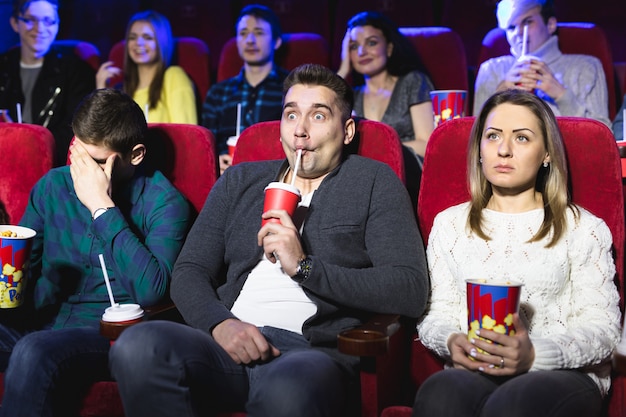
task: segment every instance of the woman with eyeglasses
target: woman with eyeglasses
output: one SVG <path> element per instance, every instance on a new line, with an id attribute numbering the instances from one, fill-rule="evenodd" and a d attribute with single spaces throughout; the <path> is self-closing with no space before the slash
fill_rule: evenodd
<path id="1" fill-rule="evenodd" d="M 55 165 L 65 165 L 69 144 L 73 135 L 70 125 L 74 110 L 83 97 L 95 89 L 94 70 L 72 52 L 54 46 L 59 27 L 58 0 L 15 0 L 10 23 L 13 29 L 20 36 L 20 45 L 0 55 L 0 109 L 6 109 L 11 121 L 37 124 L 46 127 L 54 134 L 56 146 L 55 153 Z"/>
<path id="2" fill-rule="evenodd" d="M 152 11 L 143 11 L 132 16 L 127 26 L 125 46 L 124 69 L 115 67 L 113 61 L 107 61 L 101 65 L 96 75 L 96 88 L 105 88 L 111 78 L 123 73 L 124 78 L 122 89 L 136 101 L 145 112 L 148 122 L 197 124 L 197 113 L 196 98 L 192 81 L 180 66 L 171 65 L 174 48 L 174 41 L 169 21 L 162 14 Z"/>

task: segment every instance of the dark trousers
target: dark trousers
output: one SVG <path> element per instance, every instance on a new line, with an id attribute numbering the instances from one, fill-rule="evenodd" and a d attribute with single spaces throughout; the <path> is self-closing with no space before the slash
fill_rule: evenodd
<path id="1" fill-rule="evenodd" d="M 596 383 L 588 376 L 576 370 L 557 370 L 530 372 L 510 378 L 493 378 L 480 373 L 459 369 L 447 369 L 430 376 L 418 390 L 413 409 L 413 417 L 503 417 L 588 417 L 599 416 L 602 408 L 602 397 Z"/>
<path id="2" fill-rule="evenodd" d="M 204 332 L 178 323 L 158 321 L 140 323 L 125 330 L 110 350 L 110 369 L 118 384 L 127 417 L 188 416 L 214 415 L 220 411 L 245 410 L 250 417 L 295 417 L 345 416 L 350 380 L 347 372 L 325 353 L 311 349 L 303 336 L 287 331 L 268 327 L 260 328 L 266 339 L 281 351 L 281 355 L 267 363 L 250 366 L 237 365 L 211 336 Z"/>
<path id="3" fill-rule="evenodd" d="M 0 417 L 42 417 L 61 416 L 68 417 L 77 415 L 80 403 L 90 385 L 95 381 L 109 378 L 107 362 L 110 341 L 100 335 L 98 329 L 88 328 L 71 328 L 55 330 L 40 330 L 22 335 L 0 324 L 0 346 L 1 356 L 8 361 L 8 366 L 4 374 L 4 391 L 0 413 Z"/>

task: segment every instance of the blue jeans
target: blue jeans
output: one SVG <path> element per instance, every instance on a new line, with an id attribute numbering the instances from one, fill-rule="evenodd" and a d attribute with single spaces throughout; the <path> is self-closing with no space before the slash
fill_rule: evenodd
<path id="1" fill-rule="evenodd" d="M 21 336 L 0 324 L 0 347 L 5 356 L 13 342 L 14 346 L 8 360 L 8 366 L 4 374 L 4 393 L 0 413 L 0 417 L 18 416 L 22 417 L 39 416 L 77 416 L 80 401 L 93 381 L 110 378 L 107 364 L 110 345 L 109 340 L 101 336 L 98 330 L 91 328 L 73 328 L 54 330 L 40 330 L 31 332 Z"/>
<path id="2" fill-rule="evenodd" d="M 280 356 L 266 363 L 247 366 L 236 364 L 211 336 L 204 332 L 178 323 L 158 321 L 140 323 L 126 330 L 111 349 L 109 360 L 112 374 L 117 381 L 127 417 L 160 416 L 195 416 L 214 415 L 218 412 L 245 410 L 250 417 L 294 417 L 346 416 L 350 387 L 358 383 L 327 354 L 310 348 L 308 341 L 300 334 L 269 327 L 260 328 L 265 338 L 282 352 Z"/>
<path id="3" fill-rule="evenodd" d="M 480 373 L 459 369 L 447 369 L 431 375 L 422 385 L 417 393 L 413 409 L 413 417 L 467 417 L 591 417 L 600 415 L 602 406 L 602 396 L 595 382 L 584 373 L 574 370 L 556 370 L 531 372 L 508 378 L 490 377 Z"/>

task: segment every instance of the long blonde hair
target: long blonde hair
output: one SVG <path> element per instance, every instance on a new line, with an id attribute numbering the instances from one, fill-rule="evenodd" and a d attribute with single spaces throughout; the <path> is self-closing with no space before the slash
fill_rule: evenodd
<path id="1" fill-rule="evenodd" d="M 482 211 L 487 205 L 493 193 L 491 185 L 484 175 L 480 161 L 480 146 L 484 131 L 486 120 L 489 114 L 498 106 L 505 103 L 525 107 L 535 115 L 539 124 L 545 147 L 550 157 L 550 164 L 546 167 L 541 167 L 538 172 L 535 185 L 535 189 L 542 194 L 544 206 L 544 218 L 539 230 L 528 242 L 540 241 L 552 231 L 552 236 L 546 247 L 550 247 L 556 244 L 563 234 L 566 227 L 566 209 L 571 208 L 577 216 L 578 211 L 570 200 L 567 184 L 568 175 L 565 151 L 561 134 L 554 114 L 548 105 L 542 100 L 533 94 L 519 90 L 507 90 L 495 94 L 489 98 L 483 107 L 472 128 L 469 142 L 468 157 L 468 179 L 471 198 L 468 219 L 468 228 L 482 238 L 489 240 L 483 229 L 483 222 Z"/>

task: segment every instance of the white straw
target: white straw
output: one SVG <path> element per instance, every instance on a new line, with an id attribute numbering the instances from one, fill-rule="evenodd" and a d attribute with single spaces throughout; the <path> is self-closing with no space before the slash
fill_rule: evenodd
<path id="1" fill-rule="evenodd" d="M 17 103 L 16 105 L 17 119 L 18 123 L 22 123 L 22 118 L 21 103 Z"/>
<path id="2" fill-rule="evenodd" d="M 299 149 L 297 155 L 296 161 L 295 163 L 294 170 L 291 182 L 292 187 L 293 186 L 295 186 L 295 182 L 297 174 L 300 164 L 302 152 L 302 149 Z"/>
<path id="3" fill-rule="evenodd" d="M 242 107 L 241 103 L 238 103 L 237 105 L 237 109 L 236 128 L 236 135 L 238 138 L 240 134 L 241 116 L 241 107 Z"/>
<path id="4" fill-rule="evenodd" d="M 109 279 L 108 273 L 106 268 L 104 259 L 103 254 L 99 254 L 99 258 L 104 277 L 106 286 L 110 300 L 111 306 L 114 307 L 117 305 L 114 300 L 112 291 Z"/>
<path id="5" fill-rule="evenodd" d="M 527 52 L 528 34 L 528 26 L 526 23 L 523 28 L 523 35 L 522 48 L 521 55 L 522 57 L 526 56 Z"/>
<path id="6" fill-rule="evenodd" d="M 144 113 L 146 121 L 147 122 L 148 122 L 149 110 L 149 103 L 146 103 L 144 109 Z"/>

